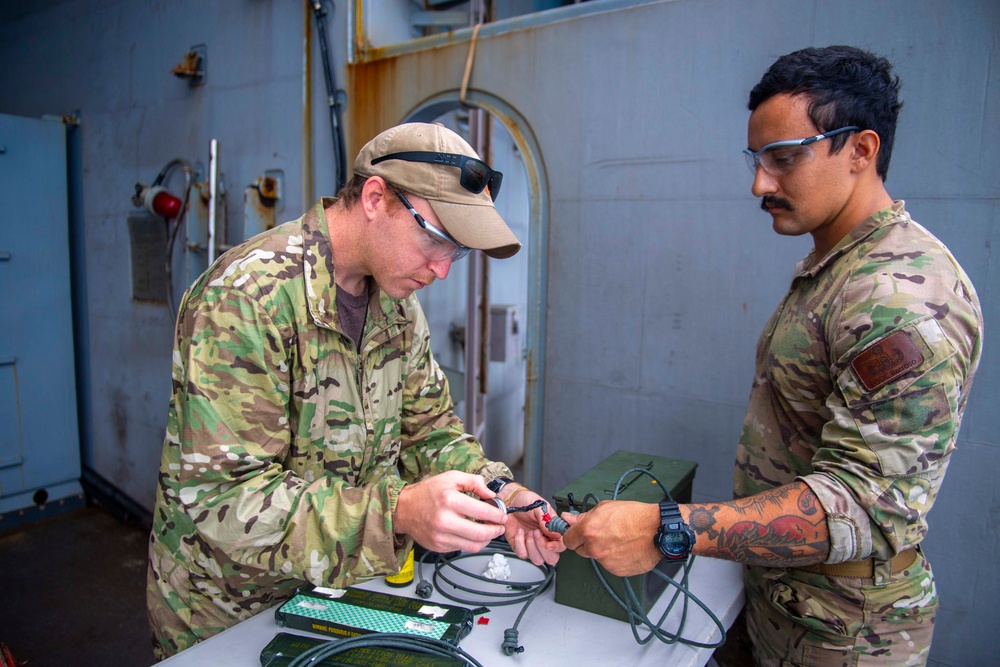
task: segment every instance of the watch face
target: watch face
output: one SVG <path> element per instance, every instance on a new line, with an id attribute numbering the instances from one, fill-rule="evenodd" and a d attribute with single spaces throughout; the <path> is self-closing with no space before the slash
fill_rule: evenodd
<path id="1" fill-rule="evenodd" d="M 670 555 L 686 555 L 688 551 L 688 538 L 682 533 L 672 533 L 666 533 L 661 536 L 661 545 L 664 552 Z"/>
<path id="2" fill-rule="evenodd" d="M 680 533 L 675 533 L 671 532 L 664 535 L 662 541 L 665 547 L 669 548 L 672 546 L 678 546 L 682 547 L 686 546 L 687 542 L 686 536 Z"/>
<path id="3" fill-rule="evenodd" d="M 679 526 L 673 524 L 668 527 L 661 529 L 658 535 L 658 546 L 663 554 L 669 557 L 685 557 L 690 551 L 692 545 L 688 534 Z"/>

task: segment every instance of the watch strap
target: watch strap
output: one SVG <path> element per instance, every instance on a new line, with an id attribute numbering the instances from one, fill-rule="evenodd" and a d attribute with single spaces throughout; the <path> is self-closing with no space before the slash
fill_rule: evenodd
<path id="1" fill-rule="evenodd" d="M 695 538 L 693 532 L 687 524 L 679 510 L 678 503 L 668 500 L 659 503 L 661 521 L 660 526 L 654 538 L 654 543 L 662 555 L 669 560 L 676 561 L 685 559 L 693 548 Z M 683 552 L 673 553 L 668 550 L 661 541 L 661 537 L 669 533 L 680 533 L 686 536 L 687 545 Z"/>
<path id="2" fill-rule="evenodd" d="M 659 503 L 661 526 L 666 526 L 667 524 L 680 522 L 683 523 L 683 518 L 679 510 L 678 503 L 671 501 L 664 501 Z"/>
<path id="3" fill-rule="evenodd" d="M 513 482 L 512 478 L 504 477 L 497 477 L 487 482 L 487 488 L 494 493 L 499 494 L 500 490 L 506 485 Z"/>

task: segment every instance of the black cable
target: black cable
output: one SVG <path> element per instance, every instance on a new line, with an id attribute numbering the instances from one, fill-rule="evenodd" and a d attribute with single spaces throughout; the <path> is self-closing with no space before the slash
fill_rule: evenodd
<path id="1" fill-rule="evenodd" d="M 150 187 L 155 187 L 161 184 L 172 169 L 178 166 L 186 166 L 186 162 L 179 158 L 175 158 L 166 164 L 161 170 Z"/>
<path id="2" fill-rule="evenodd" d="M 177 309 L 174 303 L 173 276 L 173 262 L 174 246 L 182 224 L 181 221 L 183 217 L 186 223 L 185 213 L 189 204 L 191 191 L 195 185 L 189 175 L 186 185 L 184 194 L 178 215 L 172 221 L 168 221 L 168 236 L 165 261 L 166 267 L 166 294 L 168 308 L 173 312 Z"/>
<path id="3" fill-rule="evenodd" d="M 179 158 L 175 158 L 164 165 L 148 189 L 144 184 L 136 183 L 136 194 L 132 201 L 137 207 L 142 208 L 144 204 L 139 194 L 148 192 L 154 188 L 161 187 L 174 168 L 181 167 L 185 175 L 185 190 L 178 213 L 174 218 L 161 217 L 165 224 L 166 242 L 164 262 L 165 262 L 166 302 L 169 309 L 174 310 L 173 297 L 173 279 L 172 262 L 174 247 L 179 230 L 182 225 L 181 220 L 185 215 L 193 185 L 190 174 L 190 168 L 187 162 Z"/>
<path id="4" fill-rule="evenodd" d="M 330 118 L 334 156 L 336 164 L 336 191 L 339 192 L 346 182 L 346 163 L 342 125 L 340 97 L 341 91 L 336 88 L 335 75 L 333 70 L 332 59 L 327 40 L 326 22 L 325 18 L 327 11 L 324 7 L 324 0 L 307 0 L 307 4 L 311 5 L 315 18 L 319 43 L 321 51 L 328 105 L 330 109 Z M 330 14 L 334 10 L 333 0 L 327 0 L 330 5 Z"/>
<path id="5" fill-rule="evenodd" d="M 456 563 L 465 559 L 499 554 L 514 557 L 514 553 L 505 540 L 498 539 L 493 541 L 486 549 L 476 553 L 460 553 L 456 555 L 436 555 L 432 580 L 434 589 L 450 600 L 464 604 L 478 606 L 490 604 L 496 607 L 524 603 L 512 627 L 505 629 L 501 649 L 508 656 L 523 652 L 524 648 L 518 645 L 518 626 L 531 603 L 552 584 L 556 570 L 548 564 L 534 565 L 542 575 L 540 579 L 529 581 L 504 581 L 489 578 L 462 568 Z M 463 585 L 449 577 L 448 570 L 453 570 L 474 580 L 493 586 L 503 586 L 504 592 L 490 591 Z M 425 598 L 430 595 L 429 585 L 423 577 L 422 567 L 429 552 L 422 555 L 417 564 L 418 587 L 417 594 Z M 456 594 L 456 590 L 479 597 L 466 598 Z M 441 584 L 446 584 L 451 588 L 446 588 Z"/>
<path id="6" fill-rule="evenodd" d="M 317 664 L 328 657 L 340 654 L 352 649 L 373 647 L 401 649 L 422 654 L 443 657 L 457 658 L 474 667 L 484 667 L 476 659 L 460 648 L 441 640 L 402 633 L 375 633 L 325 642 L 309 649 L 297 656 L 289 663 L 288 667 L 306 667 Z"/>
<path id="7" fill-rule="evenodd" d="M 507 514 L 518 513 L 526 513 L 540 507 L 547 508 L 549 504 L 545 501 L 540 499 L 528 505 L 522 506 L 509 506 L 505 509 Z"/>
<path id="8" fill-rule="evenodd" d="M 701 648 L 718 648 L 726 642 L 726 628 L 718 618 L 703 602 L 690 592 L 688 585 L 690 570 L 696 558 L 690 554 L 681 565 L 683 574 L 679 582 L 655 568 L 649 573 L 665 580 L 676 589 L 662 616 L 655 624 L 647 615 L 636 595 L 628 577 L 621 578 L 627 601 L 618 596 L 602 574 L 597 561 L 590 559 L 595 572 L 606 590 L 620 607 L 627 613 L 633 637 L 641 645 L 648 643 L 653 637 L 666 644 L 678 643 Z M 682 634 L 687 618 L 689 600 L 692 601 L 705 612 L 722 633 L 718 642 L 710 644 L 684 638 Z M 612 499 L 616 499 L 626 476 L 633 472 L 649 475 L 663 492 L 666 500 L 673 500 L 670 493 L 656 475 L 643 468 L 631 468 L 621 475 L 615 487 Z M 680 595 L 683 595 L 683 607 L 679 624 L 675 632 L 664 631 L 661 627 L 674 607 Z M 584 498 L 582 510 L 586 511 L 589 501 L 598 502 L 598 498 L 589 492 Z M 646 626 L 651 632 L 645 637 L 639 637 L 639 626 Z"/>

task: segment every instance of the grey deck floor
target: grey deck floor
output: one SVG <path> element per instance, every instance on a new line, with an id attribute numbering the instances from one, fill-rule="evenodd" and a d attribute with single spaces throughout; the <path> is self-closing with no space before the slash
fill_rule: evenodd
<path id="1" fill-rule="evenodd" d="M 31 523 L 0 535 L 0 642 L 7 644 L 16 659 L 28 667 L 118 666 L 122 667 L 147 666 L 153 662 L 145 611 L 145 582 L 148 529 L 136 523 L 124 523 L 98 506 L 88 506 L 51 518 Z"/>

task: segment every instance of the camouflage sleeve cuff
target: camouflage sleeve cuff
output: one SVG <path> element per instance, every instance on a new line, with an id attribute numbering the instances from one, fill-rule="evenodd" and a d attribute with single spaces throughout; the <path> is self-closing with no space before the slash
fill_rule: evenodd
<path id="1" fill-rule="evenodd" d="M 501 462 L 489 462 L 489 463 L 476 472 L 483 477 L 484 481 L 487 483 L 498 477 L 505 477 L 513 479 L 514 477 L 513 473 L 506 465 Z"/>
<path id="2" fill-rule="evenodd" d="M 409 536 L 397 534 L 394 529 L 394 518 L 401 490 L 408 483 L 398 476 L 389 476 L 386 492 L 388 497 L 389 515 L 388 520 L 389 524 L 388 529 L 393 542 L 393 549 L 396 559 L 395 568 L 401 568 L 406 558 L 409 550 L 413 548 L 413 540 Z"/>
<path id="3" fill-rule="evenodd" d="M 873 543 L 870 519 L 864 508 L 856 502 L 848 489 L 832 475 L 821 473 L 814 473 L 797 479 L 807 484 L 816 495 L 826 514 L 830 545 L 829 558 L 824 562 L 832 564 L 864 559 L 873 553 Z"/>
<path id="4" fill-rule="evenodd" d="M 394 520 L 400 493 L 403 488 L 407 483 L 401 478 L 391 474 L 388 478 L 388 483 L 386 491 L 388 497 L 390 528 L 390 533 L 395 534 L 394 527 Z"/>

